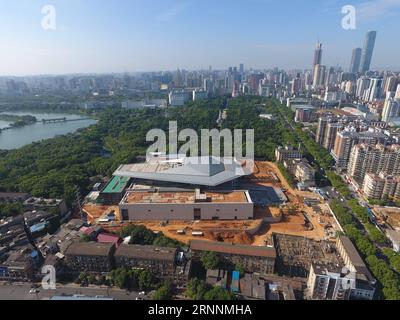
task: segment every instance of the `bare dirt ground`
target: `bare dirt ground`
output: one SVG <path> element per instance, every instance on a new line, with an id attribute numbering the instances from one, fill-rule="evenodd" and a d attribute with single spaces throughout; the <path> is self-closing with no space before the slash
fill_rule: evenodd
<path id="1" fill-rule="evenodd" d="M 374 206 L 373 211 L 382 222 L 385 222 L 395 229 L 399 229 L 400 231 L 400 208 L 388 208 L 376 206 Z"/>

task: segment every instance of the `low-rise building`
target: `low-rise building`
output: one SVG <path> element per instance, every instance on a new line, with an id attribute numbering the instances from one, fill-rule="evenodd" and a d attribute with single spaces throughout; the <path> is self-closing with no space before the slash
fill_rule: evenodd
<path id="1" fill-rule="evenodd" d="M 314 262 L 311 266 L 307 284 L 307 298 L 314 300 L 349 300 L 351 291 L 356 288 L 356 273 L 349 270 L 345 267 L 343 268 L 330 265 L 320 265 Z"/>
<path id="2" fill-rule="evenodd" d="M 126 190 L 129 186 L 131 179 L 126 177 L 120 176 L 114 176 L 111 180 L 100 193 L 100 196 L 103 202 L 108 205 L 117 204 L 120 202 L 124 195 Z"/>
<path id="3" fill-rule="evenodd" d="M 71 271 L 76 272 L 108 272 L 112 270 L 113 266 L 113 256 L 115 249 L 115 245 L 111 243 L 99 243 L 91 242 L 87 243 L 83 242 L 75 242 L 68 247 L 65 252 L 65 260 L 67 265 Z"/>
<path id="4" fill-rule="evenodd" d="M 51 199 L 39 198 L 31 197 L 24 202 L 24 206 L 27 208 L 31 210 L 39 210 L 48 211 L 52 209 L 56 209 L 61 217 L 65 216 L 68 212 L 68 209 L 65 200 L 61 199 Z"/>
<path id="5" fill-rule="evenodd" d="M 285 146 L 287 147 L 280 147 L 276 148 L 275 153 L 275 155 L 277 162 L 283 162 L 284 160 L 295 159 L 302 159 L 303 155 L 302 152 L 297 149 L 290 146 Z"/>
<path id="6" fill-rule="evenodd" d="M 340 236 L 337 241 L 336 246 L 337 249 L 342 258 L 347 269 L 351 271 L 356 273 L 356 284 L 355 288 L 351 290 L 350 294 L 350 298 L 359 299 L 363 299 L 372 300 L 374 296 L 375 292 L 375 288 L 376 280 L 368 269 L 364 262 L 351 241 L 348 237 L 344 236 Z"/>
<path id="7" fill-rule="evenodd" d="M 198 189 L 192 192 L 186 191 L 175 192 L 161 191 L 137 191 L 127 192 L 120 204 L 121 211 L 122 215 L 125 220 L 206 220 L 247 220 L 253 218 L 253 204 L 248 191 L 218 191 L 201 193 Z"/>
<path id="8" fill-rule="evenodd" d="M 0 264 L 0 279 L 8 281 L 30 281 L 33 279 L 34 271 L 34 265 L 33 260 L 31 256 L 31 251 L 27 250 L 17 250 L 12 252 L 4 263 Z"/>
<path id="9" fill-rule="evenodd" d="M 30 195 L 26 193 L 22 193 L 6 192 L 0 192 L 0 201 L 12 202 L 16 202 L 20 201 L 22 202 L 26 200 L 30 197 Z"/>
<path id="10" fill-rule="evenodd" d="M 114 257 L 116 267 L 126 267 L 138 269 L 144 269 L 149 270 L 159 276 L 173 276 L 175 271 L 175 263 L 177 252 L 177 248 L 163 248 L 152 246 L 130 245 L 123 244 L 117 248 Z"/>
<path id="11" fill-rule="evenodd" d="M 307 162 L 301 161 L 303 162 L 298 163 L 296 167 L 295 176 L 296 178 L 303 187 L 304 188 L 314 187 L 316 185 L 315 182 L 315 174 L 316 172 L 308 162 Z"/>

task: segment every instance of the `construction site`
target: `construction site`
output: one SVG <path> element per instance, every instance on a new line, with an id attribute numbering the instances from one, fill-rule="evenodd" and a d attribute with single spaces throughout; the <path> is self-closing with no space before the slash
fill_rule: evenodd
<path id="1" fill-rule="evenodd" d="M 377 222 L 381 225 L 387 226 L 392 229 L 400 231 L 400 208 L 396 208 L 392 207 L 390 208 L 384 207 L 374 206 L 373 211 L 377 219 Z"/>
<path id="2" fill-rule="evenodd" d="M 174 220 L 171 214 L 171 219 L 127 221 L 123 218 L 119 206 L 112 206 L 98 205 L 87 203 L 83 208 L 90 223 L 100 225 L 105 229 L 111 232 L 120 232 L 123 226 L 134 225 L 143 225 L 155 232 L 163 232 L 166 236 L 184 243 L 188 243 L 193 239 L 201 238 L 206 240 L 227 242 L 241 244 L 264 245 L 268 243 L 274 233 L 284 234 L 303 237 L 316 240 L 328 240 L 334 238 L 339 228 L 325 203 L 321 197 L 315 193 L 295 190 L 287 183 L 274 163 L 266 162 L 256 162 L 253 174 L 236 180 L 235 185 L 238 190 L 249 190 L 250 196 L 254 203 L 254 210 L 253 219 L 237 220 L 205 220 L 197 219 Z M 208 192 L 214 201 L 231 201 L 237 198 L 236 193 L 222 195 Z M 148 202 L 166 198 L 153 198 L 158 195 L 146 195 Z M 135 202 L 137 196 L 130 195 L 129 202 Z M 244 201 L 244 193 L 238 193 L 239 200 Z M 139 202 L 144 201 L 143 195 L 139 192 Z M 171 195 L 168 199 L 177 199 Z M 181 201 L 179 197 L 176 201 Z"/>
<path id="3" fill-rule="evenodd" d="M 276 266 L 276 270 L 279 270 L 279 274 L 285 276 L 305 278 L 307 277 L 310 269 L 311 263 L 317 263 L 320 265 L 335 267 L 343 266 L 343 261 L 336 249 L 336 245 L 335 242 L 324 240 L 318 241 L 303 237 L 274 233 L 272 236 L 272 240 L 275 246 L 277 253 Z"/>

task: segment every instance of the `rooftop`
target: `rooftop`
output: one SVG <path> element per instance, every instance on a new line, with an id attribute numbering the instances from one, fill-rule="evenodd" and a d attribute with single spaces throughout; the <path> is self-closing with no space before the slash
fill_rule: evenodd
<path id="1" fill-rule="evenodd" d="M 192 250 L 197 251 L 205 251 L 239 255 L 263 257 L 276 258 L 276 252 L 273 247 L 259 246 L 253 246 L 236 244 L 219 242 L 212 242 L 201 240 L 192 240 L 190 246 Z"/>
<path id="2" fill-rule="evenodd" d="M 162 248 L 153 246 L 149 246 L 133 245 L 122 244 L 115 252 L 115 257 L 123 257 L 139 259 L 147 259 L 163 261 L 174 261 L 176 254 L 176 248 Z"/>
<path id="3" fill-rule="evenodd" d="M 252 173 L 253 161 L 249 160 L 238 161 L 236 158 L 226 158 L 208 157 L 184 157 L 173 159 L 148 160 L 146 163 L 121 165 L 114 174 L 115 176 L 136 178 L 148 180 L 170 182 L 181 183 L 195 185 L 216 186 L 235 179 Z"/>
<path id="4" fill-rule="evenodd" d="M 350 239 L 345 236 L 341 236 L 340 235 L 339 240 L 342 244 L 348 256 L 355 268 L 359 276 L 360 274 L 365 275 L 368 281 L 374 282 L 377 280 L 375 280 L 362 259 L 357 250 Z"/>
<path id="5" fill-rule="evenodd" d="M 128 177 L 118 176 L 114 176 L 113 178 L 107 185 L 102 192 L 103 193 L 119 193 L 123 192 L 123 191 L 129 182 L 130 178 Z"/>
<path id="6" fill-rule="evenodd" d="M 99 243 L 91 242 L 87 243 L 83 242 L 75 242 L 77 243 L 72 243 L 67 249 L 65 253 L 65 255 L 82 256 L 108 256 L 115 244 L 111 243 Z"/>
<path id="7" fill-rule="evenodd" d="M 149 191 L 147 192 L 128 192 L 122 201 L 128 204 L 140 203 L 142 204 L 146 203 L 159 204 L 183 204 L 196 203 L 196 196 L 195 192 L 153 192 Z M 204 193 L 207 199 L 207 202 L 216 203 L 245 203 L 249 202 L 246 195 L 246 191 L 231 191 L 227 192 L 206 192 Z"/>

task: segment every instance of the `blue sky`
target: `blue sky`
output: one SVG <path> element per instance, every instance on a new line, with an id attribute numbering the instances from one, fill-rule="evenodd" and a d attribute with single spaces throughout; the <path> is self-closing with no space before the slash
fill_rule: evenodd
<path id="1" fill-rule="evenodd" d="M 260 68 L 281 67 L 286 69 L 295 68 L 310 68 L 315 43 L 319 39 L 324 45 L 323 63 L 329 66 L 339 64 L 348 69 L 352 49 L 357 46 L 362 47 L 366 31 L 377 30 L 378 36 L 372 67 L 377 68 L 400 68 L 400 44 L 398 40 L 400 25 L 400 0 L 181 0 L 14 0 L 0 2 L 0 75 L 23 75 L 28 74 L 142 71 L 207 68 L 211 65 L 216 69 L 244 63 L 247 67 Z M 345 30 L 341 28 L 342 5 L 354 5 L 357 10 L 357 30 Z M 53 5 L 56 10 L 57 29 L 44 31 L 41 26 L 42 15 L 41 10 L 44 5 Z"/>

